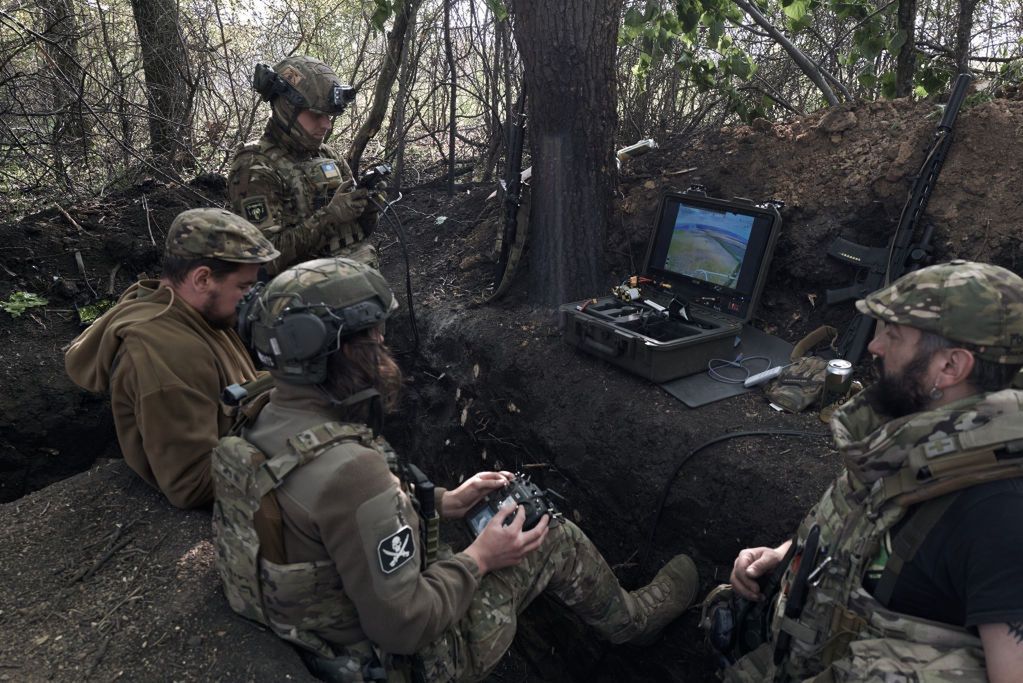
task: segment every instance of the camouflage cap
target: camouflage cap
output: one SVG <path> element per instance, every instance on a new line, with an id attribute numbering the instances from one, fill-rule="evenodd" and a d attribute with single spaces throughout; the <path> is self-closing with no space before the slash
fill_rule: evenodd
<path id="1" fill-rule="evenodd" d="M 1023 363 L 1023 278 L 1004 268 L 988 264 L 956 260 L 949 263 L 936 265 L 911 272 L 884 289 L 879 290 L 856 302 L 857 309 L 862 313 L 886 322 L 910 326 L 939 335 L 949 340 L 968 344 L 979 357 L 999 363 L 1010 364 Z"/>
<path id="2" fill-rule="evenodd" d="M 191 258 L 209 258 L 238 263 L 265 263 L 275 259 L 281 254 L 262 234 L 259 229 L 243 218 L 226 210 L 211 208 L 198 208 L 184 211 L 175 218 L 167 234 L 165 249 L 167 255 Z"/>

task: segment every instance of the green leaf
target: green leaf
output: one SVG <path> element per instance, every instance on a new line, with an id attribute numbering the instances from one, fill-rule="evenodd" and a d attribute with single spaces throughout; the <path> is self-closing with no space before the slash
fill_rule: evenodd
<path id="1" fill-rule="evenodd" d="M 917 85 L 914 89 L 913 94 L 918 98 L 926 98 L 929 94 L 927 90 L 921 85 Z"/>
<path id="2" fill-rule="evenodd" d="M 906 42 L 907 36 L 906 32 L 899 30 L 887 41 L 887 51 L 893 55 L 898 53 Z"/>
<path id="3" fill-rule="evenodd" d="M 498 22 L 507 20 L 509 15 L 508 10 L 503 1 L 504 0 L 486 0 L 486 5 L 491 11 Z"/>
<path id="4" fill-rule="evenodd" d="M 26 310 L 30 308 L 45 306 L 49 303 L 47 300 L 36 294 L 23 291 L 16 291 L 10 295 L 6 301 L 0 301 L 0 308 L 7 312 L 13 317 L 19 317 Z"/>
<path id="5" fill-rule="evenodd" d="M 864 89 L 871 90 L 876 86 L 877 78 L 873 73 L 862 73 L 858 75 L 857 80 Z"/>
<path id="6" fill-rule="evenodd" d="M 785 5 L 783 3 L 783 11 L 786 17 L 794 22 L 802 19 L 807 13 L 809 5 L 809 0 L 792 0 L 791 4 Z"/>
<path id="7" fill-rule="evenodd" d="M 640 28 L 646 23 L 642 14 L 636 7 L 632 7 L 625 13 L 624 22 L 625 26 L 629 28 Z"/>
<path id="8" fill-rule="evenodd" d="M 886 98 L 894 98 L 896 95 L 896 75 L 894 71 L 887 71 L 881 77 L 881 94 Z"/>

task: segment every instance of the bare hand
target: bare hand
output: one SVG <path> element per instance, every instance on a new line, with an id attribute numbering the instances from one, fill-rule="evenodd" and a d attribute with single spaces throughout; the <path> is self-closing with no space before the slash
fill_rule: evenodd
<path id="1" fill-rule="evenodd" d="M 502 487 L 514 479 L 514 475 L 506 471 L 498 472 L 480 472 L 463 482 L 458 488 L 444 493 L 441 503 L 440 510 L 441 517 L 450 519 L 455 518 L 461 518 L 480 500 L 491 491 Z"/>
<path id="2" fill-rule="evenodd" d="M 743 549 L 738 555 L 734 563 L 730 578 L 731 585 L 740 596 L 752 600 L 758 601 L 764 598 L 757 579 L 768 574 L 783 560 L 791 540 L 778 548 L 760 547 Z"/>
<path id="3" fill-rule="evenodd" d="M 522 531 L 527 511 L 521 506 L 515 507 L 510 505 L 498 511 L 476 539 L 464 552 L 474 559 L 479 567 L 481 575 L 504 567 L 516 565 L 543 543 L 548 532 L 549 516 L 545 514 L 534 528 L 528 531 Z M 514 514 L 510 524 L 505 526 L 503 521 Z"/>

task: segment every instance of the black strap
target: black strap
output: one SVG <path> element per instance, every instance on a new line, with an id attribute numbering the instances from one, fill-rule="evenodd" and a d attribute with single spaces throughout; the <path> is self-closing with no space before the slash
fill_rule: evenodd
<path id="1" fill-rule="evenodd" d="M 927 536 L 948 509 L 955 502 L 962 490 L 960 490 L 923 502 L 909 513 L 910 517 L 902 526 L 892 539 L 892 551 L 874 591 L 874 597 L 884 606 L 889 606 L 899 576 L 906 563 L 911 562 L 922 545 Z"/>

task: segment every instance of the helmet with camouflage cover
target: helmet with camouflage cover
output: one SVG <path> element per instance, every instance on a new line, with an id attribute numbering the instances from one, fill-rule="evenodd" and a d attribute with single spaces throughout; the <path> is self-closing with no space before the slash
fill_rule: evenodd
<path id="1" fill-rule="evenodd" d="M 955 260 L 948 263 L 931 266 L 907 274 L 889 286 L 873 293 L 856 303 L 859 312 L 887 322 L 914 327 L 966 345 L 980 358 L 1003 364 L 1023 364 L 1023 278 L 1004 268 L 989 264 Z"/>
<path id="2" fill-rule="evenodd" d="M 243 218 L 226 210 L 213 208 L 198 208 L 184 211 L 177 216 L 172 223 L 166 237 L 165 250 L 166 255 L 194 259 L 209 258 L 238 263 L 267 263 L 277 258 L 281 254 L 262 234 L 259 229 Z"/>
<path id="3" fill-rule="evenodd" d="M 379 272 L 359 262 L 344 258 L 324 258 L 296 265 L 281 273 L 268 284 L 255 286 L 239 304 L 238 331 L 243 340 L 277 379 L 299 384 L 321 384 L 326 382 L 327 358 L 339 349 L 343 338 L 378 325 L 388 318 L 398 305 L 393 293 Z"/>
<path id="4" fill-rule="evenodd" d="M 307 148 L 316 149 L 320 143 L 320 139 L 314 139 L 299 126 L 294 125 L 300 112 L 306 110 L 333 117 L 341 114 L 355 96 L 355 88 L 342 82 L 335 72 L 320 60 L 306 56 L 292 56 L 284 59 L 272 68 L 262 63 L 256 66 L 253 78 L 253 87 L 264 99 L 271 102 L 273 118 L 285 133 L 296 135 Z"/>

